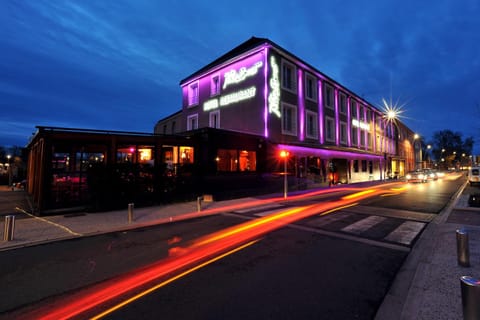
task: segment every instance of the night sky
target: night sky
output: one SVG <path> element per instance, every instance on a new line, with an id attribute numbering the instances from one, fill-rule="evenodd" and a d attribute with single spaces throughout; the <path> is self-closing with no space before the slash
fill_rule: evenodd
<path id="1" fill-rule="evenodd" d="M 74 1 L 34 0 L 30 1 L 2 0 L 0 6 L 0 123 L 2 130 L 0 146 L 13 145 L 26 146 L 37 125 L 129 131 L 153 132 L 155 122 L 181 109 L 181 91 L 178 82 L 253 36 L 269 39 L 308 63 L 379 108 L 384 98 L 402 108 L 402 121 L 428 141 L 435 131 L 448 129 L 476 138 L 475 152 L 480 153 L 480 6 L 479 0 L 389 1 L 292 1 L 216 1 L 122 0 Z"/>

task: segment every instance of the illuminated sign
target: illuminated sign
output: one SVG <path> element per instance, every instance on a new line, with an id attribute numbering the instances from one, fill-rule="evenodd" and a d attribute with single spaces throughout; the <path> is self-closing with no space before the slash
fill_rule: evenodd
<path id="1" fill-rule="evenodd" d="M 272 73 L 269 83 L 271 89 L 270 93 L 268 97 L 268 103 L 269 113 L 274 113 L 277 117 L 281 118 L 280 107 L 280 92 L 279 71 L 279 67 L 274 57 L 271 55 L 270 62 Z"/>
<path id="2" fill-rule="evenodd" d="M 352 121 L 352 125 L 355 127 L 360 127 L 362 129 L 369 131 L 370 129 L 370 124 L 360 121 L 356 120 L 358 119 L 353 119 Z"/>
<path id="3" fill-rule="evenodd" d="M 256 89 L 253 85 L 252 87 L 242 90 L 223 96 L 218 99 L 217 98 L 206 101 L 203 105 L 203 110 L 206 111 L 212 110 L 221 107 L 225 106 L 242 101 L 255 97 L 256 93 Z"/>
<path id="4" fill-rule="evenodd" d="M 223 89 L 225 89 L 228 85 L 232 84 L 236 84 L 241 82 L 247 78 L 256 75 L 259 69 L 263 66 L 263 61 L 258 61 L 260 62 L 257 62 L 252 66 L 250 68 L 242 67 L 237 71 L 238 70 L 233 69 L 229 71 L 224 74 L 224 78 Z"/>

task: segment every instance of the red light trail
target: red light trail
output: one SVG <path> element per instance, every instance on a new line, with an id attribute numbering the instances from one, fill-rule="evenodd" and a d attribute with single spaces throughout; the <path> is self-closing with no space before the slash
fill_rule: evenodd
<path id="1" fill-rule="evenodd" d="M 294 222 L 322 212 L 330 212 L 343 207 L 353 205 L 358 201 L 365 198 L 392 192 L 387 190 L 367 188 L 335 188 L 289 197 L 290 202 L 293 198 L 300 199 L 304 197 L 338 191 L 359 191 L 353 194 L 343 197 L 339 200 L 321 202 L 316 204 L 288 209 L 237 225 L 195 240 L 191 245 L 183 248 L 174 248 L 171 253 L 177 253 L 165 259 L 131 273 L 105 282 L 64 298 L 60 298 L 56 301 L 21 317 L 21 319 L 38 319 L 49 320 L 70 319 L 78 316 L 102 304 L 115 299 L 146 284 L 180 273 L 191 267 L 200 265 L 205 261 L 257 239 L 266 234 Z M 256 206 L 260 204 L 271 203 L 275 199 L 268 199 L 227 207 L 217 208 L 208 210 L 216 212 L 225 211 L 247 207 Z"/>

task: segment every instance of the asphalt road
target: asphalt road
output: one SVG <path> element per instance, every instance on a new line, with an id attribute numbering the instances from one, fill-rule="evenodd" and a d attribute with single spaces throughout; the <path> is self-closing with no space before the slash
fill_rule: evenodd
<path id="1" fill-rule="evenodd" d="M 446 204 L 462 182 L 445 180 L 419 185 L 408 185 L 408 191 L 361 202 L 363 210 L 345 209 L 323 217 L 318 216 L 306 219 L 268 234 L 254 244 L 185 276 L 105 316 L 110 319 L 291 319 L 319 318 L 332 319 L 372 319 L 397 272 L 428 219 L 422 220 L 418 216 L 438 213 Z M 19 312 L 19 307 L 36 308 L 44 297 L 71 295 L 80 288 L 118 275 L 165 258 L 170 250 L 201 236 L 269 213 L 271 208 L 246 212 L 238 212 L 124 233 L 112 234 L 50 244 L 2 253 L 0 282 L 5 287 L 0 293 L 0 317 L 10 318 Z M 409 241 L 402 243 L 388 236 L 405 223 L 413 221 L 420 227 Z M 375 208 L 391 209 L 379 219 Z M 99 313 L 99 308 L 89 316 Z M 417 215 L 409 215 L 413 209 Z"/>

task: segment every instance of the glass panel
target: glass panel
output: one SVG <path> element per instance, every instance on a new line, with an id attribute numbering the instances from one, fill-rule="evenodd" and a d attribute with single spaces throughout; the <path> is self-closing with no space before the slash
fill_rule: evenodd
<path id="1" fill-rule="evenodd" d="M 240 171 L 255 171 L 256 169 L 256 152 L 252 151 L 242 150 L 239 154 L 239 167 Z"/>
<path id="2" fill-rule="evenodd" d="M 237 166 L 238 162 L 237 157 L 237 150 L 233 150 L 219 149 L 217 152 L 217 158 L 216 156 L 217 166 L 217 170 L 220 171 L 237 171 Z"/>

